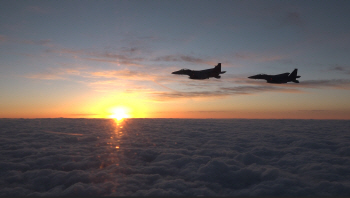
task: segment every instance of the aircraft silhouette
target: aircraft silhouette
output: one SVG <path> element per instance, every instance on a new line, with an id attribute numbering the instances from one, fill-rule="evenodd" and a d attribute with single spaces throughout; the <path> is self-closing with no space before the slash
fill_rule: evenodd
<path id="1" fill-rule="evenodd" d="M 208 78 L 213 77 L 219 79 L 222 77 L 218 74 L 223 74 L 227 71 L 221 71 L 221 63 L 217 63 L 219 64 L 213 68 L 199 71 L 187 69 L 182 69 L 178 71 L 172 72 L 172 74 L 185 75 L 189 75 L 189 78 L 192 79 L 202 80 L 205 79 L 210 79 Z"/>
<path id="2" fill-rule="evenodd" d="M 299 81 L 295 79 L 298 78 L 300 78 L 300 76 L 297 76 L 297 73 L 298 69 L 294 69 L 292 73 L 285 73 L 274 75 L 260 74 L 248 77 L 248 78 L 253 79 L 263 79 L 267 81 L 267 83 L 281 84 L 284 83 L 290 82 L 299 83 Z"/>

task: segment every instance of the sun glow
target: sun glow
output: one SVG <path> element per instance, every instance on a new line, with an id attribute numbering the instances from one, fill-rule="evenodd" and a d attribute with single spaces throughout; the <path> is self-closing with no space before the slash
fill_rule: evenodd
<path id="1" fill-rule="evenodd" d="M 124 107 L 118 107 L 114 108 L 111 110 L 112 114 L 111 116 L 110 114 L 110 118 L 115 118 L 113 119 L 121 120 L 125 118 L 129 118 L 131 116 L 128 113 L 129 109 L 128 111 L 128 108 Z"/>

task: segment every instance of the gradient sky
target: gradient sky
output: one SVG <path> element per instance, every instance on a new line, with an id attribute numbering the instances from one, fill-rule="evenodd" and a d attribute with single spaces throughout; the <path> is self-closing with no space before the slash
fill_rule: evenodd
<path id="1" fill-rule="evenodd" d="M 202 0 L 183 1 L 179 0 L 173 1 L 150 0 L 141 1 L 30 1 L 2 0 L 0 9 L 0 118 L 32 118 L 61 117 L 104 118 L 112 116 L 115 108 L 121 107 L 125 108 L 130 117 L 161 118 L 253 118 L 350 119 L 350 1 L 210 1 Z M 172 75 L 171 72 L 184 68 L 198 70 L 211 68 L 222 62 L 222 70 L 227 71 L 220 79 L 192 80 L 185 76 Z M 290 72 L 297 67 L 300 84 L 289 83 L 281 85 L 269 84 L 262 80 L 253 80 L 246 77 L 260 73 L 275 74 Z"/>

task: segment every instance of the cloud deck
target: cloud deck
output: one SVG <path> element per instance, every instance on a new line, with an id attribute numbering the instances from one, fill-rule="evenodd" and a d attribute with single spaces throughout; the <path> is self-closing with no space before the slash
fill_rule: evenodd
<path id="1" fill-rule="evenodd" d="M 0 119 L 0 159 L 0 196 L 77 196 L 100 196 L 179 195 L 194 196 L 207 195 L 244 196 L 249 195 L 268 196 L 350 196 L 350 186 L 350 146 L 349 121 L 299 120 L 267 120 L 159 119 L 129 119 L 120 123 L 107 119 Z"/>

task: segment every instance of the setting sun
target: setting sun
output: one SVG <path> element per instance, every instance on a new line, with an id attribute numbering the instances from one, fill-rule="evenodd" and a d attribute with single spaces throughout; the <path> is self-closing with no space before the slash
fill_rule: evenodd
<path id="1" fill-rule="evenodd" d="M 111 110 L 112 114 L 110 117 L 110 118 L 114 118 L 118 120 L 125 119 L 123 118 L 128 118 L 131 116 L 128 113 L 128 109 L 125 107 L 117 107 L 115 108 L 114 108 Z"/>

